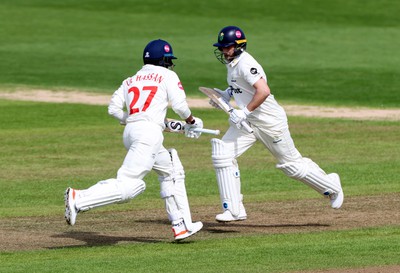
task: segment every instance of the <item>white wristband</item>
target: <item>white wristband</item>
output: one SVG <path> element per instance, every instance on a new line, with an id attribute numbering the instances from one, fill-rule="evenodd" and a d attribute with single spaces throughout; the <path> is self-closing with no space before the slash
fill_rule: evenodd
<path id="1" fill-rule="evenodd" d="M 252 112 L 247 109 L 247 108 L 246 106 L 243 110 L 243 111 L 245 114 L 247 116 L 252 113 Z"/>

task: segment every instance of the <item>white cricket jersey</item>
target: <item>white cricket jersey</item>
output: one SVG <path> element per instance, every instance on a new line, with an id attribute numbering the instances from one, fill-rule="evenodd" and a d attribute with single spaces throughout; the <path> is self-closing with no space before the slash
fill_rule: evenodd
<path id="1" fill-rule="evenodd" d="M 267 77 L 261 65 L 248 53 L 245 50 L 239 57 L 235 59 L 227 65 L 227 84 L 233 88 L 233 96 L 237 105 L 241 109 L 245 108 L 252 99 L 255 93 L 255 89 L 253 86 L 259 79 L 264 78 L 267 82 Z M 287 117 L 285 111 L 277 102 L 271 93 L 266 100 L 247 117 L 248 121 L 255 126 L 265 129 L 272 133 L 279 131 L 287 127 Z"/>
<path id="2" fill-rule="evenodd" d="M 114 92 L 109 105 L 109 114 L 122 122 L 128 123 L 140 120 L 146 120 L 154 122 L 158 124 L 163 128 L 168 106 L 170 104 L 173 110 L 183 119 L 188 118 L 191 113 L 186 100 L 186 95 L 179 78 L 175 72 L 164 67 L 152 65 L 144 65 L 135 75 L 124 80 L 119 89 Z M 122 111 L 125 108 L 127 112 Z"/>

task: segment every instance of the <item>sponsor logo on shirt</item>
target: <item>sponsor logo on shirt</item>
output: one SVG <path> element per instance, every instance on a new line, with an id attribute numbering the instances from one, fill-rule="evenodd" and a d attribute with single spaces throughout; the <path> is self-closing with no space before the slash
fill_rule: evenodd
<path id="1" fill-rule="evenodd" d="M 241 93 L 243 92 L 239 89 L 241 88 L 231 88 L 232 92 L 236 94 Z"/>
<path id="2" fill-rule="evenodd" d="M 258 74 L 258 72 L 256 68 L 251 68 L 250 71 L 250 73 L 254 75 Z"/>

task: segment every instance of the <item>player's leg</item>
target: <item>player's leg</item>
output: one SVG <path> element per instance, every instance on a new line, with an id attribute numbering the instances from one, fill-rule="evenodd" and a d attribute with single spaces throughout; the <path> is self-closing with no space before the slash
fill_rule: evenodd
<path id="1" fill-rule="evenodd" d="M 114 179 L 107 179 L 99 182 L 87 189 L 83 190 L 78 190 L 71 188 L 67 188 L 65 195 L 65 202 L 66 208 L 65 217 L 68 224 L 74 225 L 76 221 L 76 217 L 79 212 L 83 212 L 95 208 L 111 204 L 125 202 L 137 196 L 145 190 L 145 184 L 143 180 L 139 179 L 122 180 Z"/>
<path id="2" fill-rule="evenodd" d="M 184 169 L 178 155 L 177 151 L 174 149 L 167 150 L 164 147 L 157 156 L 156 161 L 153 168 L 159 176 L 160 186 L 160 194 L 164 201 L 168 217 L 172 224 L 172 229 L 174 233 L 175 240 L 181 240 L 194 234 L 202 228 L 203 224 L 200 222 L 193 223 L 192 220 L 189 203 L 186 190 Z"/>
<path id="3" fill-rule="evenodd" d="M 301 155 L 295 146 L 288 129 L 287 129 L 273 137 L 257 130 L 255 133 L 258 137 L 272 153 L 278 161 L 277 168 L 282 170 L 287 176 L 302 182 L 315 190 L 324 196 L 329 197 L 332 208 L 340 208 L 343 202 L 344 197 L 339 175 L 335 173 L 327 174 L 314 162 L 311 159 L 303 157 Z"/>
<path id="4" fill-rule="evenodd" d="M 143 127 L 133 123 L 126 126 L 124 134 L 124 140 L 129 140 L 125 143 L 130 143 L 127 154 L 122 165 L 118 171 L 117 177 L 101 181 L 87 189 L 79 190 L 68 188 L 65 193 L 65 217 L 68 224 L 75 225 L 77 213 L 91 209 L 111 204 L 125 202 L 137 196 L 145 190 L 145 182 L 141 179 L 152 169 L 154 162 L 154 158 L 152 155 L 157 153 L 161 146 L 162 138 L 161 130 L 155 126 L 151 126 L 145 130 L 152 135 L 144 135 L 144 138 L 140 133 L 136 133 L 139 129 L 143 130 Z M 131 135 L 130 132 L 136 132 Z"/>
<path id="5" fill-rule="evenodd" d="M 216 215 L 216 220 L 223 222 L 241 220 L 245 220 L 247 216 L 243 203 L 243 196 L 241 193 L 241 186 L 240 173 L 236 158 L 253 145 L 256 140 L 253 134 L 249 134 L 232 126 L 229 129 L 221 140 L 215 138 L 211 140 L 212 148 L 212 158 L 217 180 L 223 212 L 224 213 Z"/>
<path id="6" fill-rule="evenodd" d="M 331 203 L 331 207 L 337 209 L 341 207 L 344 199 L 344 194 L 342 189 L 339 175 L 335 173 L 327 174 L 314 162 L 308 158 L 303 158 L 299 161 L 288 162 L 283 164 L 278 164 L 277 168 L 281 169 L 286 175 L 292 178 L 300 181 L 304 183 L 312 188 L 321 194 L 329 198 Z"/>

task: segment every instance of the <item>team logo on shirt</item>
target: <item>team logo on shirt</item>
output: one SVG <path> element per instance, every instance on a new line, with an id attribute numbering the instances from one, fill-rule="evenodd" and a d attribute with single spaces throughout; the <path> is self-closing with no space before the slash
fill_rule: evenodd
<path id="1" fill-rule="evenodd" d="M 250 73 L 254 75 L 258 74 L 258 72 L 256 68 L 251 68 L 250 71 Z"/>
<path id="2" fill-rule="evenodd" d="M 181 82 L 178 82 L 178 86 L 181 90 L 185 90 L 184 89 L 182 85 Z"/>

